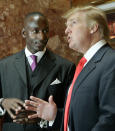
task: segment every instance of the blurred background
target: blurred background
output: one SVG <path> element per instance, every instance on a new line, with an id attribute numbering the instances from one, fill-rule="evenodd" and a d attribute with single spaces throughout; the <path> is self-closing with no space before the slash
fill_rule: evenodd
<path id="1" fill-rule="evenodd" d="M 115 35 L 115 0 L 110 0 L 112 1 L 106 0 L 0 0 L 0 58 L 2 58 L 10 55 L 19 51 L 25 47 L 25 42 L 22 37 L 21 35 L 21 31 L 23 27 L 23 22 L 24 18 L 27 13 L 35 11 L 39 11 L 45 14 L 45 15 L 48 19 L 50 28 L 50 38 L 47 46 L 54 52 L 72 61 L 76 64 L 81 56 L 82 55 L 78 53 L 70 49 L 69 50 L 68 44 L 66 41 L 66 37 L 64 33 L 65 27 L 65 22 L 62 18 L 63 13 L 67 11 L 69 9 L 74 6 L 80 5 L 91 4 L 102 7 L 108 15 L 107 14 L 109 21 L 109 26 L 111 30 L 111 38 L 113 39 Z M 109 43 L 115 48 L 115 41 L 113 40 Z M 114 2 L 114 7 L 111 7 L 111 3 L 113 4 Z M 107 5 L 105 6 L 103 7 L 103 5 Z"/>

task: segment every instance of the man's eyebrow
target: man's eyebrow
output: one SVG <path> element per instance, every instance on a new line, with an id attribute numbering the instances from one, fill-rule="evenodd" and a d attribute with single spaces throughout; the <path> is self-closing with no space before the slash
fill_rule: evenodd
<path id="1" fill-rule="evenodd" d="M 74 20 L 77 20 L 75 18 L 71 18 L 73 19 L 69 19 L 66 23 L 65 21 L 65 24 L 67 27 L 68 23 L 70 23 Z"/>
<path id="2" fill-rule="evenodd" d="M 69 19 L 70 22 L 75 20 L 78 21 L 80 20 L 80 17 L 77 17 Z"/>

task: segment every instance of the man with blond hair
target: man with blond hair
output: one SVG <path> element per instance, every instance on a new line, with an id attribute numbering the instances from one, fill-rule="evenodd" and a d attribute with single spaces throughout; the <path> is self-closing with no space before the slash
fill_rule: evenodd
<path id="1" fill-rule="evenodd" d="M 110 47 L 108 43 L 109 37 L 109 30 L 107 25 L 107 21 L 104 12 L 97 8 L 92 6 L 87 6 L 83 7 L 80 7 L 72 9 L 63 16 L 67 19 L 66 27 L 67 26 L 65 31 L 70 48 L 83 54 L 84 57 L 80 60 L 80 64 L 78 64 L 72 83 L 68 91 L 67 98 L 65 104 L 64 115 L 63 115 L 61 131 L 115 131 L 115 101 L 114 103 L 115 97 L 115 51 Z M 49 106 L 52 110 L 52 115 L 56 111 L 50 107 L 55 107 L 54 103 L 48 103 L 41 100 L 37 98 L 31 97 L 34 102 L 30 101 L 27 101 L 27 105 L 28 104 L 34 105 L 34 110 L 37 111 L 37 117 L 41 117 L 45 119 L 46 118 L 52 120 L 44 110 L 39 110 L 44 107 Z M 55 114 L 52 119 L 58 120 L 59 112 L 58 110 L 56 119 L 55 118 Z M 26 106 L 26 109 L 33 109 L 29 107 L 31 106 Z M 29 116 L 30 118 L 33 116 Z"/>

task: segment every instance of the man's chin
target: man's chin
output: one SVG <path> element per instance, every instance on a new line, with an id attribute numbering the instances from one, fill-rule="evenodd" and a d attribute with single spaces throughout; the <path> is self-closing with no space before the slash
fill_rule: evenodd
<path id="1" fill-rule="evenodd" d="M 72 43 L 69 43 L 69 47 L 70 49 L 74 49 L 74 47 Z"/>
<path id="2" fill-rule="evenodd" d="M 36 46 L 38 47 L 34 48 L 36 52 L 41 51 L 43 51 L 45 47 L 43 46 Z"/>
<path id="3" fill-rule="evenodd" d="M 71 43 L 69 43 L 69 48 L 75 51 L 79 52 L 79 47 L 76 47 L 75 44 Z"/>

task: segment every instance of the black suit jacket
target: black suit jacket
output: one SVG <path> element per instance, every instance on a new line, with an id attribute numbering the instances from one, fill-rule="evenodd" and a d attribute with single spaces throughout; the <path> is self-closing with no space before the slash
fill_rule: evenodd
<path id="1" fill-rule="evenodd" d="M 58 108 L 63 108 L 64 103 L 64 99 L 65 93 L 68 87 L 72 80 L 75 69 L 75 65 L 67 60 L 57 55 L 56 55 L 47 49 L 44 55 L 38 64 L 37 68 L 35 69 L 35 73 L 36 77 L 33 79 L 32 84 L 32 89 L 31 95 L 33 95 L 42 99 L 47 100 L 50 95 L 52 95 L 54 96 L 54 100 L 56 103 Z M 0 97 L 3 98 L 18 98 L 22 100 L 28 99 L 29 98 L 28 93 L 28 86 L 27 88 L 28 83 L 26 73 L 26 59 L 25 55 L 24 50 L 20 52 L 1 60 L 0 63 Z M 23 125 L 12 123 L 12 121 L 8 115 L 6 113 L 5 118 L 5 122 L 3 126 L 4 130 L 5 131 L 18 131 L 18 130 L 22 131 L 26 129 L 26 131 L 27 131 L 31 130 L 36 131 L 38 127 L 34 130 L 34 128 L 31 129 L 30 126 L 27 130 L 25 125 Z M 52 82 L 56 80 L 57 79 L 62 83 L 58 84 L 51 85 Z"/>
<path id="2" fill-rule="evenodd" d="M 69 114 L 69 127 L 70 131 L 115 131 L 115 52 L 112 48 L 107 45 L 105 45 L 105 46 L 101 48 L 87 64 L 83 69 L 77 79 L 74 85 L 71 100 Z M 63 125 L 62 123 L 62 128 L 61 130 L 63 131 Z"/>

